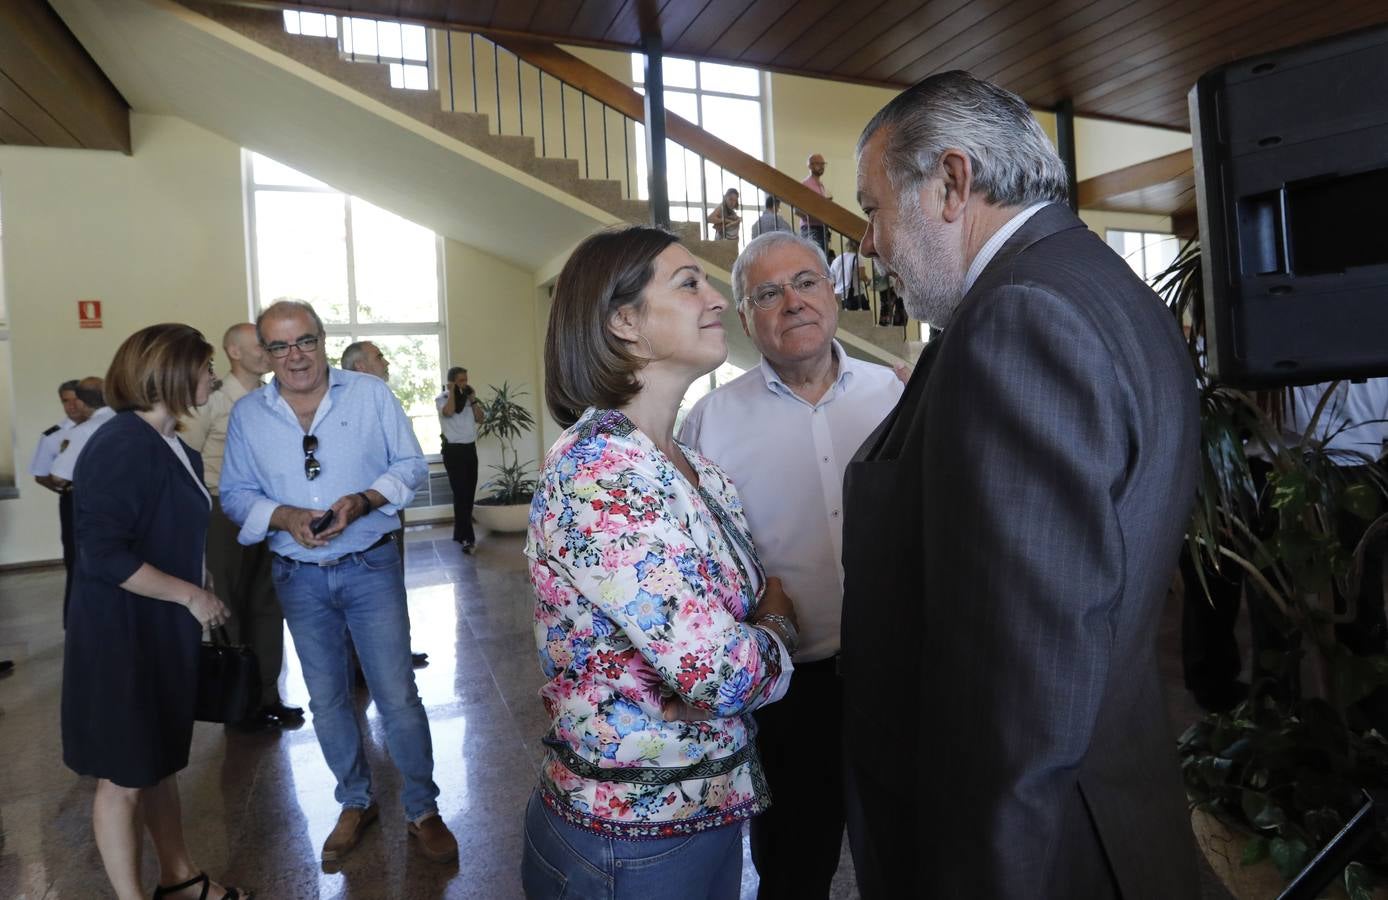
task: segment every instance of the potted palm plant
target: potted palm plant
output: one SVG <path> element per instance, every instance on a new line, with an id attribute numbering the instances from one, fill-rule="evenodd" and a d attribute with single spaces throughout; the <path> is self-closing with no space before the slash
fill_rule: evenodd
<path id="1" fill-rule="evenodd" d="M 1192 241 L 1183 250 L 1156 286 L 1178 317 L 1188 319 L 1191 356 L 1201 388 L 1202 449 L 1198 499 L 1186 538 L 1200 570 L 1243 575 L 1249 601 L 1268 604 L 1267 613 L 1281 623 L 1287 649 L 1261 653 L 1257 669 L 1272 676 L 1254 682 L 1248 699 L 1228 711 L 1208 714 L 1180 737 L 1179 751 L 1197 839 L 1212 867 L 1236 897 L 1274 896 L 1355 815 L 1366 789 L 1388 788 L 1388 742 L 1357 704 L 1388 681 L 1388 656 L 1357 656 L 1338 640 L 1335 626 L 1350 616 L 1334 612 L 1333 591 L 1356 598 L 1364 556 L 1385 527 L 1388 484 L 1376 468 L 1368 482 L 1346 480 L 1329 452 L 1312 437 L 1336 387 L 1326 389 L 1304 433 L 1288 441 L 1280 411 L 1287 409 L 1286 391 L 1250 393 L 1212 382 L 1202 364 L 1204 302 L 1200 247 Z M 1374 887 L 1388 875 L 1388 837 L 1380 832 L 1359 854 L 1340 877 L 1343 893 L 1356 900 L 1384 895 Z M 1263 498 L 1257 497 L 1246 450 L 1256 446 L 1271 464 Z M 1208 598 L 1208 584 L 1184 586 Z"/>
<path id="2" fill-rule="evenodd" d="M 536 425 L 532 413 L 517 400 L 527 395 L 525 391 L 511 388 L 507 381 L 499 387 L 489 386 L 491 398 L 482 402 L 484 417 L 478 431 L 478 439 L 494 435 L 501 445 L 501 463 L 489 467 L 495 476 L 482 485 L 481 490 L 491 492 L 475 501 L 474 519 L 489 531 L 507 533 L 525 532 L 528 522 L 529 511 L 536 484 L 533 474 L 534 461 L 520 462 L 516 443 Z"/>

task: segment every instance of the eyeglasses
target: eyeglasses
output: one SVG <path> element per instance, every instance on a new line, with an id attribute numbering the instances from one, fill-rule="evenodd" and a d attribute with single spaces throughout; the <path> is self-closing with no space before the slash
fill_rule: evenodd
<path id="1" fill-rule="evenodd" d="M 781 283 L 768 283 L 757 286 L 743 301 L 750 301 L 760 309 L 771 309 L 780 303 L 788 288 L 801 297 L 808 297 L 818 290 L 821 284 L 829 282 L 828 276 L 805 272 L 799 274 L 792 281 Z"/>
<path id="2" fill-rule="evenodd" d="M 316 435 L 309 434 L 304 436 L 302 445 L 305 456 L 304 469 L 307 480 L 312 481 L 321 473 L 321 464 L 314 455 L 319 445 Z"/>
<path id="3" fill-rule="evenodd" d="M 264 345 L 264 349 L 274 358 L 279 359 L 286 358 L 294 347 L 306 354 L 315 351 L 319 343 L 319 338 L 315 336 L 305 336 L 292 343 L 276 342 Z"/>

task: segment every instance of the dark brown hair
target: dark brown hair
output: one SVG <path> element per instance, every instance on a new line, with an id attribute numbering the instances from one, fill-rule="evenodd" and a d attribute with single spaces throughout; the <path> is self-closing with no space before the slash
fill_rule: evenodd
<path id="1" fill-rule="evenodd" d="M 176 419 L 186 416 L 196 404 L 196 390 L 199 379 L 213 356 L 214 348 L 197 329 L 183 324 L 166 323 L 146 327 L 127 338 L 116 352 L 105 378 L 104 391 L 107 403 L 116 411 L 134 410 L 147 411 L 161 402 Z"/>
<path id="2" fill-rule="evenodd" d="M 636 375 L 643 364 L 607 327 L 614 311 L 631 304 L 640 307 L 643 292 L 653 277 L 655 259 L 679 238 L 666 229 L 648 226 L 632 226 L 594 234 L 581 243 L 570 256 L 556 282 L 545 341 L 546 401 L 552 416 L 563 428 L 573 424 L 587 407 L 620 408 L 641 390 Z"/>

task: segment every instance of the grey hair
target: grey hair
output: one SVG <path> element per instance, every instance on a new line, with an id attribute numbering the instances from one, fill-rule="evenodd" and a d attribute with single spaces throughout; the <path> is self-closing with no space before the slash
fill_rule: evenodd
<path id="1" fill-rule="evenodd" d="M 871 136 L 886 128 L 883 164 L 890 184 L 900 193 L 911 191 L 938 173 L 941 157 L 948 148 L 967 153 L 972 169 L 972 186 L 990 203 L 1002 206 L 1021 206 L 1045 201 L 1064 202 L 1068 195 L 1068 173 L 1052 144 L 1021 97 L 959 69 L 930 76 L 895 97 L 872 118 L 863 131 L 856 146 L 859 156 Z"/>
<path id="2" fill-rule="evenodd" d="M 824 251 L 817 243 L 790 232 L 780 231 L 765 232 L 753 239 L 736 259 L 732 271 L 732 283 L 735 301 L 740 307 L 747 298 L 749 287 L 746 283 L 750 270 L 768 254 L 777 248 L 787 245 L 793 245 L 812 251 L 822 267 L 822 271 L 827 272 L 828 264 Z"/>
<path id="3" fill-rule="evenodd" d="M 357 371 L 357 364 L 365 355 L 365 347 L 368 341 L 358 341 L 348 345 L 344 350 L 341 356 L 340 363 L 340 368 L 347 371 Z"/>
<path id="4" fill-rule="evenodd" d="M 263 320 L 270 317 L 285 317 L 296 314 L 306 314 L 311 318 L 315 325 L 319 338 L 325 336 L 325 329 L 321 319 L 312 305 L 304 301 L 286 298 L 282 298 L 275 301 L 261 312 L 255 322 L 257 339 L 262 346 L 265 344 L 262 327 Z"/>

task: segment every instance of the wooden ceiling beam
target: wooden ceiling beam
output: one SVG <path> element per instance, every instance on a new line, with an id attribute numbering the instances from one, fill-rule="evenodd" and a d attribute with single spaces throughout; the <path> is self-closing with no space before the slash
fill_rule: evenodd
<path id="1" fill-rule="evenodd" d="M 1183 150 L 1148 161 L 1086 179 L 1077 184 L 1078 205 L 1082 209 L 1103 209 L 1112 204 L 1115 198 L 1161 187 L 1171 192 L 1181 192 L 1194 177 L 1193 153 L 1189 150 Z M 1175 210 L 1154 210 L 1154 214 L 1171 215 Z"/>
<path id="2" fill-rule="evenodd" d="M 0 101 L 0 109 L 33 136 L 35 145 L 112 150 L 131 153 L 129 106 L 45 0 L 8 0 L 0 4 Z M 11 128 L 6 133 L 12 136 L 18 133 Z"/>

